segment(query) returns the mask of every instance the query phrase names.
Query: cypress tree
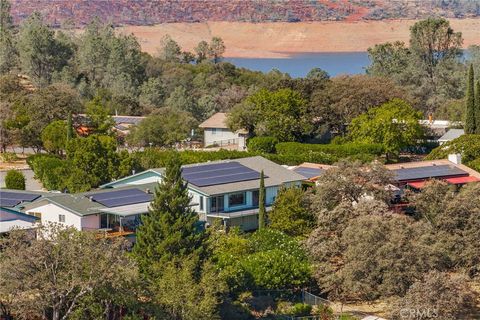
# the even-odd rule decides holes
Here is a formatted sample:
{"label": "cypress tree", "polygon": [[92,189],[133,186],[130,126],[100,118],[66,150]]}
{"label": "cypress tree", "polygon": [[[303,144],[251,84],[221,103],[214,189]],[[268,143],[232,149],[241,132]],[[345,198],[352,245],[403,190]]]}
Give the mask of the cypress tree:
{"label": "cypress tree", "polygon": [[265,226],[266,217],[265,200],[265,194],[264,177],[264,173],[262,169],[260,177],[259,198],[259,218],[258,229],[263,229]]}
{"label": "cypress tree", "polygon": [[200,254],[202,250],[202,245],[204,234],[199,231],[199,220],[198,215],[190,206],[190,197],[188,193],[187,184],[182,178],[179,154],[175,153],[167,162],[165,172],[162,179],[157,188],[148,214],[142,215],[142,224],[137,230],[136,243],[133,249],[133,253],[139,264],[140,272],[147,278],[155,278],[162,269],[162,265],[176,257],[181,258],[191,254]]}
{"label": "cypress tree", "polygon": [[470,134],[474,134],[476,131],[476,124],[475,117],[476,119],[475,105],[474,82],[474,73],[473,66],[471,63],[469,70],[467,79],[466,100],[465,124],[464,129],[465,129],[465,133]]}
{"label": "cypress tree", "polygon": [[475,104],[475,122],[476,128],[475,132],[476,134],[480,134],[480,80],[476,82]]}

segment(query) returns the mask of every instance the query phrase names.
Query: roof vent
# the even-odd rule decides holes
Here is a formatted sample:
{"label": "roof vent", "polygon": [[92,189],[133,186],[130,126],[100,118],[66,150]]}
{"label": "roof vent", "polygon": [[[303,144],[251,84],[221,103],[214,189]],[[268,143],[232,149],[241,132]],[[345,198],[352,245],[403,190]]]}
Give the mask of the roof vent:
{"label": "roof vent", "polygon": [[92,203],[93,201],[93,196],[89,196],[88,198]]}

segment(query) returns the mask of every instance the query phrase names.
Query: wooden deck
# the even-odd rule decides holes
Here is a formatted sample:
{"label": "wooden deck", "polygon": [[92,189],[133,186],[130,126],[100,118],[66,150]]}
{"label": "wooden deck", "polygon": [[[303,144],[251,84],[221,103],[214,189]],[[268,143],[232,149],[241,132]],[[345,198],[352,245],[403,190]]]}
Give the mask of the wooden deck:
{"label": "wooden deck", "polygon": [[104,238],[112,238],[126,236],[134,234],[134,232],[132,231],[112,231],[108,232],[100,232],[95,236],[99,239]]}

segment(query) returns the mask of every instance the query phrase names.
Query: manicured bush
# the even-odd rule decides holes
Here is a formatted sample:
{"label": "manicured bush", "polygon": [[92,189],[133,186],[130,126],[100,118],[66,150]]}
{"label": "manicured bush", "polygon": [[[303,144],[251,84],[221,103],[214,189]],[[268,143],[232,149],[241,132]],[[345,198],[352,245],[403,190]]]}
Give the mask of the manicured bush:
{"label": "manicured bush", "polygon": [[252,152],[269,153],[275,153],[276,151],[275,147],[277,143],[279,143],[278,139],[274,137],[264,136],[262,137],[254,137],[248,140],[247,144],[248,150]]}
{"label": "manicured bush", "polygon": [[15,170],[9,170],[6,175],[5,180],[6,188],[9,189],[21,190],[25,190],[25,187],[26,183],[24,174],[22,172]]}

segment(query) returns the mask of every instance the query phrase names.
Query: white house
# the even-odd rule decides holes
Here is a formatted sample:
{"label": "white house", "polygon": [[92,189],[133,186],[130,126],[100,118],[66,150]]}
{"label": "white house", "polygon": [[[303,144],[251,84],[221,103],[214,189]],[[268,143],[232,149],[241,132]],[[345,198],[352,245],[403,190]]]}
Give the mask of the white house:
{"label": "white house", "polygon": [[[266,192],[266,207],[269,211],[280,188],[285,187],[300,186],[305,177],[299,174],[260,156],[231,160],[226,160],[182,166],[182,176],[188,183],[189,192],[192,199],[191,205],[198,213],[201,220],[211,224],[219,220],[226,226],[237,226],[244,230],[255,230],[258,226],[259,188],[260,184],[260,171],[264,172],[264,180]],[[163,168],[149,170],[106,184],[102,188],[111,188],[140,187],[153,182],[160,182],[164,172]]]}
{"label": "white house", "polygon": [[246,140],[248,136],[248,132],[244,130],[240,130],[236,132],[232,132],[228,127],[226,123],[227,117],[227,113],[216,113],[198,126],[204,130],[204,147],[221,147],[242,150],[246,150]]}

